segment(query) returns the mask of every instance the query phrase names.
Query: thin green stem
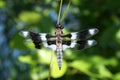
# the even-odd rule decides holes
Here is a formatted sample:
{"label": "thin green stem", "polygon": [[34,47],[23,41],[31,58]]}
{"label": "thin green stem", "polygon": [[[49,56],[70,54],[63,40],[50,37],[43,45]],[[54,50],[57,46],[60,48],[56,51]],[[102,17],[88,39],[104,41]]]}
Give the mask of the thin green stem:
{"label": "thin green stem", "polygon": [[60,24],[60,19],[61,11],[63,0],[61,0],[60,5],[59,11],[57,24]]}
{"label": "thin green stem", "polygon": [[50,80],[51,73],[53,60],[54,56],[54,50],[52,50],[51,59],[50,57],[50,62],[49,71],[48,80]]}
{"label": "thin green stem", "polygon": [[71,0],[69,0],[69,2],[65,10],[64,11],[61,19],[60,22],[62,22],[67,14],[68,11],[71,3]]}

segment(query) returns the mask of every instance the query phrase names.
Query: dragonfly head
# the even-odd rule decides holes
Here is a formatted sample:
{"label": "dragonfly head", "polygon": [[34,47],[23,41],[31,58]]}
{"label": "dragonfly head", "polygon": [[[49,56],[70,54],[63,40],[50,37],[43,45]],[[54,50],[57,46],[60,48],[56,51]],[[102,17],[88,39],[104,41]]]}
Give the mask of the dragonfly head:
{"label": "dragonfly head", "polygon": [[56,29],[59,29],[57,28],[62,29],[65,28],[60,24],[56,24]]}

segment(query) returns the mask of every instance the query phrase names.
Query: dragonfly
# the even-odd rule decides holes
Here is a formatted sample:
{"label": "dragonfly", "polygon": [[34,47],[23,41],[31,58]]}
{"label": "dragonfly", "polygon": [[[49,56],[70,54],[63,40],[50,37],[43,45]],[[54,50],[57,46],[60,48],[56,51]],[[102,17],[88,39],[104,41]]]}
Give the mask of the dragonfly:
{"label": "dragonfly", "polygon": [[55,33],[54,35],[47,33],[38,33],[30,31],[23,31],[21,32],[23,37],[25,37],[27,39],[31,39],[33,42],[35,46],[35,48],[40,49],[41,49],[42,45],[47,48],[49,48],[55,51],[56,51],[57,55],[57,59],[59,70],[61,70],[62,65],[63,51],[67,49],[68,48],[72,48],[77,47],[78,50],[80,50],[88,48],[93,46],[97,44],[97,41],[93,39],[89,39],[93,36],[98,33],[99,30],[96,28],[92,28],[84,30],[77,32],[72,32],[68,34],[63,34],[63,29],[64,27],[60,24],[56,24],[56,28]]}

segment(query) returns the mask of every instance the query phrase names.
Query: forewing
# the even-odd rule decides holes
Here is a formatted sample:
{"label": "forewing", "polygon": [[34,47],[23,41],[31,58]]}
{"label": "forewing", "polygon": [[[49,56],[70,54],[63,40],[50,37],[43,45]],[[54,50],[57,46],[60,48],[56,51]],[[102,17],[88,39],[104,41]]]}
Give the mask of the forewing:
{"label": "forewing", "polygon": [[40,49],[41,49],[41,42],[42,42],[39,37],[39,34],[34,32],[28,31],[21,31],[21,35],[28,41],[32,40],[35,46],[35,48]]}
{"label": "forewing", "polygon": [[46,33],[37,33],[29,31],[23,31],[22,30],[21,35],[26,38],[27,41],[31,39],[33,42],[35,46],[35,48],[40,49],[41,49],[42,43],[45,47],[49,47],[48,43],[48,39],[52,37],[56,37]]}

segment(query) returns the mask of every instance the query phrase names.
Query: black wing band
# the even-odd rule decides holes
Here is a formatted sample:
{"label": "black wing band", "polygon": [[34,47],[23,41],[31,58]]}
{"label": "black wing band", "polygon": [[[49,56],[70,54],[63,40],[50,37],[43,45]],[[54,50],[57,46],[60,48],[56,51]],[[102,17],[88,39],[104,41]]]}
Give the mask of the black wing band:
{"label": "black wing band", "polygon": [[48,40],[47,43],[49,45],[56,44],[56,41],[54,39],[53,41],[51,40],[52,41]]}
{"label": "black wing band", "polygon": [[42,42],[39,38],[39,34],[38,33],[30,32],[30,36],[35,46],[35,48],[40,49],[41,49],[41,44]]}
{"label": "black wing band", "polygon": [[44,46],[45,44],[47,48],[48,47],[53,44],[56,44],[55,40],[49,40],[49,38],[56,37],[51,35],[52,34],[40,33],[30,32],[30,35],[33,42],[36,48],[41,49],[42,42]]}
{"label": "black wing band", "polygon": [[63,40],[62,43],[63,44],[70,46],[71,44],[71,40]]}

